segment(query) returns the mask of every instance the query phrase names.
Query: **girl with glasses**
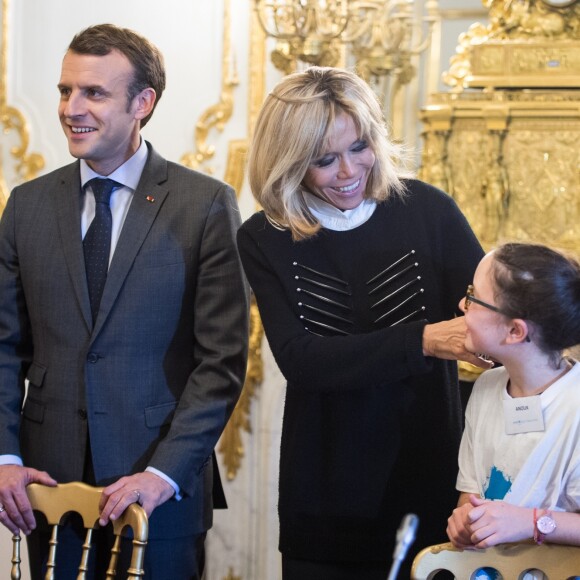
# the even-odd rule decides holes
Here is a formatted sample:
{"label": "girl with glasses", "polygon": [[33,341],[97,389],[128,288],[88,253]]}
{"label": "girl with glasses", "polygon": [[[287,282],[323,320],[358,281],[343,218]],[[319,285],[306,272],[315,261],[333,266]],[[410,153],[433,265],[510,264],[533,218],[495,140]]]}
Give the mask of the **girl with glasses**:
{"label": "girl with glasses", "polygon": [[483,373],[476,382],[466,410],[466,424],[460,448],[457,488],[461,493],[458,505],[449,518],[447,532],[452,543],[459,548],[484,548],[506,542],[514,542],[533,538],[537,543],[550,542],[580,545],[580,470],[580,366],[574,359],[564,355],[564,350],[580,343],[580,265],[576,260],[542,245],[511,243],[502,246],[486,255],[476,270],[473,283],[460,303],[467,327],[465,348],[504,365]]}

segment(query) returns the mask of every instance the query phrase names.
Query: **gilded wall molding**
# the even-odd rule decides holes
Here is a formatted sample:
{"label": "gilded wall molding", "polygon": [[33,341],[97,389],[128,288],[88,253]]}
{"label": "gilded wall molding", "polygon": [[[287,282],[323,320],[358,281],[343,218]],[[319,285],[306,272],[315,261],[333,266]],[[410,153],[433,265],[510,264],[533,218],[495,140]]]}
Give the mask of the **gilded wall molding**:
{"label": "gilded wall molding", "polygon": [[[219,102],[207,108],[196,123],[195,132],[195,151],[182,155],[180,162],[187,167],[213,174],[215,170],[206,163],[214,157],[216,148],[207,142],[210,131],[216,129],[221,132],[233,114],[234,106],[234,90],[239,84],[235,67],[232,63],[231,36],[231,9],[230,0],[224,0],[222,75],[222,90]],[[242,430],[250,432],[250,409],[251,401],[262,378],[261,341],[262,332],[256,305],[252,303],[250,317],[250,343],[247,373],[241,396],[232,415],[225,428],[220,440],[218,451],[222,456],[228,480],[234,480],[239,469],[245,452],[241,434]],[[247,147],[247,140],[237,140],[229,142],[224,181],[233,186],[239,196],[244,180],[244,169]]]}
{"label": "gilded wall molding", "polygon": [[506,238],[545,243],[559,247],[580,255],[580,213],[578,175],[578,144],[580,137],[580,114],[567,118],[514,120],[505,139],[505,150],[506,164],[510,169],[510,192],[509,217],[503,231]]}
{"label": "gilded wall molding", "polygon": [[246,377],[243,390],[235,410],[222,435],[218,451],[223,454],[223,461],[226,467],[226,473],[228,480],[233,480],[236,476],[245,453],[241,434],[242,430],[251,433],[251,402],[263,380],[262,342],[263,336],[263,329],[256,303],[252,298],[250,318],[249,356]]}
{"label": "gilded wall molding", "polygon": [[224,0],[223,52],[222,59],[222,89],[219,102],[207,108],[202,114],[196,124],[194,133],[195,145],[195,151],[186,153],[181,157],[180,162],[189,168],[203,171],[209,174],[214,174],[214,169],[206,163],[215,156],[215,146],[207,143],[210,130],[215,129],[222,132],[226,124],[231,118],[234,107],[234,90],[239,84],[235,63],[232,58],[230,25],[231,21],[230,0]]}
{"label": "gilded wall molding", "polygon": [[[250,49],[249,60],[250,60],[249,85],[248,135],[251,136],[266,93],[266,36],[259,24],[257,14],[252,10],[250,37]],[[247,0],[251,4],[253,0]]]}
{"label": "gilded wall molding", "polygon": [[[252,299],[250,309],[250,330],[248,363],[246,377],[241,396],[220,440],[218,451],[221,455],[226,471],[227,480],[235,479],[245,454],[242,431],[251,433],[251,403],[263,378],[263,364],[261,347],[264,333],[255,299]],[[250,39],[250,46],[248,131],[250,135],[261,106],[265,91],[265,38],[253,15],[251,20]],[[230,140],[228,147],[228,156],[224,180],[235,188],[238,193],[242,190],[245,176],[245,167],[248,145],[248,140]],[[224,24],[224,37],[229,34],[229,13]]]}
{"label": "gilded wall molding", "polygon": [[2,40],[0,48],[1,71],[0,76],[0,121],[3,127],[3,134],[15,133],[19,141],[16,145],[9,146],[10,155],[16,161],[10,173],[14,175],[14,184],[7,176],[8,168],[5,164],[4,142],[0,146],[0,214],[4,209],[11,187],[19,183],[36,177],[45,164],[43,156],[37,153],[28,153],[29,141],[29,133],[27,121],[22,112],[13,106],[8,105],[8,85],[7,81],[8,49],[8,0],[2,0]]}
{"label": "gilded wall molding", "polygon": [[505,240],[533,241],[550,244],[580,254],[580,211],[578,173],[578,144],[580,137],[580,95],[574,90],[556,89],[552,90],[520,90],[468,93],[440,93],[432,96],[429,104],[420,114],[425,127],[421,177],[447,191],[456,200],[483,246],[488,249]]}
{"label": "gilded wall molding", "polygon": [[489,11],[489,24],[476,23],[460,36],[455,55],[451,58],[449,70],[444,73],[444,82],[458,91],[468,87],[489,88],[568,87],[577,89],[580,77],[580,4],[577,0],[564,4],[542,0],[524,0],[516,3],[511,0],[483,0]]}
{"label": "gilded wall molding", "polygon": [[472,20],[483,19],[487,18],[488,14],[487,10],[481,9],[441,9],[439,12],[441,19],[446,20]]}
{"label": "gilded wall molding", "polygon": [[423,139],[424,143],[423,147],[422,156],[423,161],[418,173],[420,179],[444,191],[450,191],[452,188],[452,177],[448,162],[447,151],[447,143],[449,136],[449,130],[435,130],[423,133]]}
{"label": "gilded wall molding", "polygon": [[245,138],[241,140],[231,140],[228,144],[228,153],[224,177],[224,181],[232,186],[239,196],[243,186],[245,174],[245,168],[248,146],[248,142]]}

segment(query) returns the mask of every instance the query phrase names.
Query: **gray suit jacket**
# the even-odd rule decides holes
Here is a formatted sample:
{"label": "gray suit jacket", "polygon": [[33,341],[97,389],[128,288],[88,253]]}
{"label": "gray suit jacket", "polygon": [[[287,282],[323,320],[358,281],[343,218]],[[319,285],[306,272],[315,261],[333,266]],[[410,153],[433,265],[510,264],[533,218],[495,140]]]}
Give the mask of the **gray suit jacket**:
{"label": "gray suit jacket", "polygon": [[[0,454],[19,454],[27,466],[47,471],[60,482],[82,479],[88,432],[97,482],[103,485],[152,465],[176,481],[185,496],[181,503],[173,499],[156,509],[151,518],[151,537],[170,537],[200,532],[211,526],[212,452],[240,394],[246,367],[247,343],[247,289],[234,242],[240,220],[234,190],[219,181],[164,160],[149,146],[149,157],[126,218],[110,268],[97,319],[92,326],[81,238],[81,193],[78,161],[13,189],[0,225]],[[30,380],[25,400],[24,379]]]}

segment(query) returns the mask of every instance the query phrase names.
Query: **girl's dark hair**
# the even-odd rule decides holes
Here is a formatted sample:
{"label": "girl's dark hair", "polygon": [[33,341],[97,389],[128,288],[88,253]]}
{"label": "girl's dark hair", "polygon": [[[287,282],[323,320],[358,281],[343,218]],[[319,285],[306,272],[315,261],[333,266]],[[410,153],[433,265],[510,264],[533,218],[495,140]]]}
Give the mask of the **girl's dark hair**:
{"label": "girl's dark hair", "polygon": [[512,318],[520,318],[532,323],[531,337],[541,350],[548,353],[560,353],[565,349],[580,343],[580,265],[577,260],[540,244],[518,243],[508,243],[499,247],[493,254],[492,273],[496,290],[495,300],[503,313]]}

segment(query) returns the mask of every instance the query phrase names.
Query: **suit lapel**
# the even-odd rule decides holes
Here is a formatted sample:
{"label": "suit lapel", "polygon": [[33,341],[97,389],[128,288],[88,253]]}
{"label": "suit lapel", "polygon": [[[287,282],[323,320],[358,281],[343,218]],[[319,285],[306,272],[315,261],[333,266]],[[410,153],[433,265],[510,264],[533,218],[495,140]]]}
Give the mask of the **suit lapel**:
{"label": "suit lapel", "polygon": [[63,168],[61,184],[55,192],[57,220],[60,232],[63,251],[75,294],[89,332],[92,326],[92,319],[87,285],[81,234],[80,176],[79,161]]}
{"label": "suit lapel", "polygon": [[149,157],[127,214],[108,274],[100,305],[100,311],[93,330],[93,337],[99,332],[111,310],[139,251],[168,193],[167,178],[167,162],[152,149],[149,144]]}

